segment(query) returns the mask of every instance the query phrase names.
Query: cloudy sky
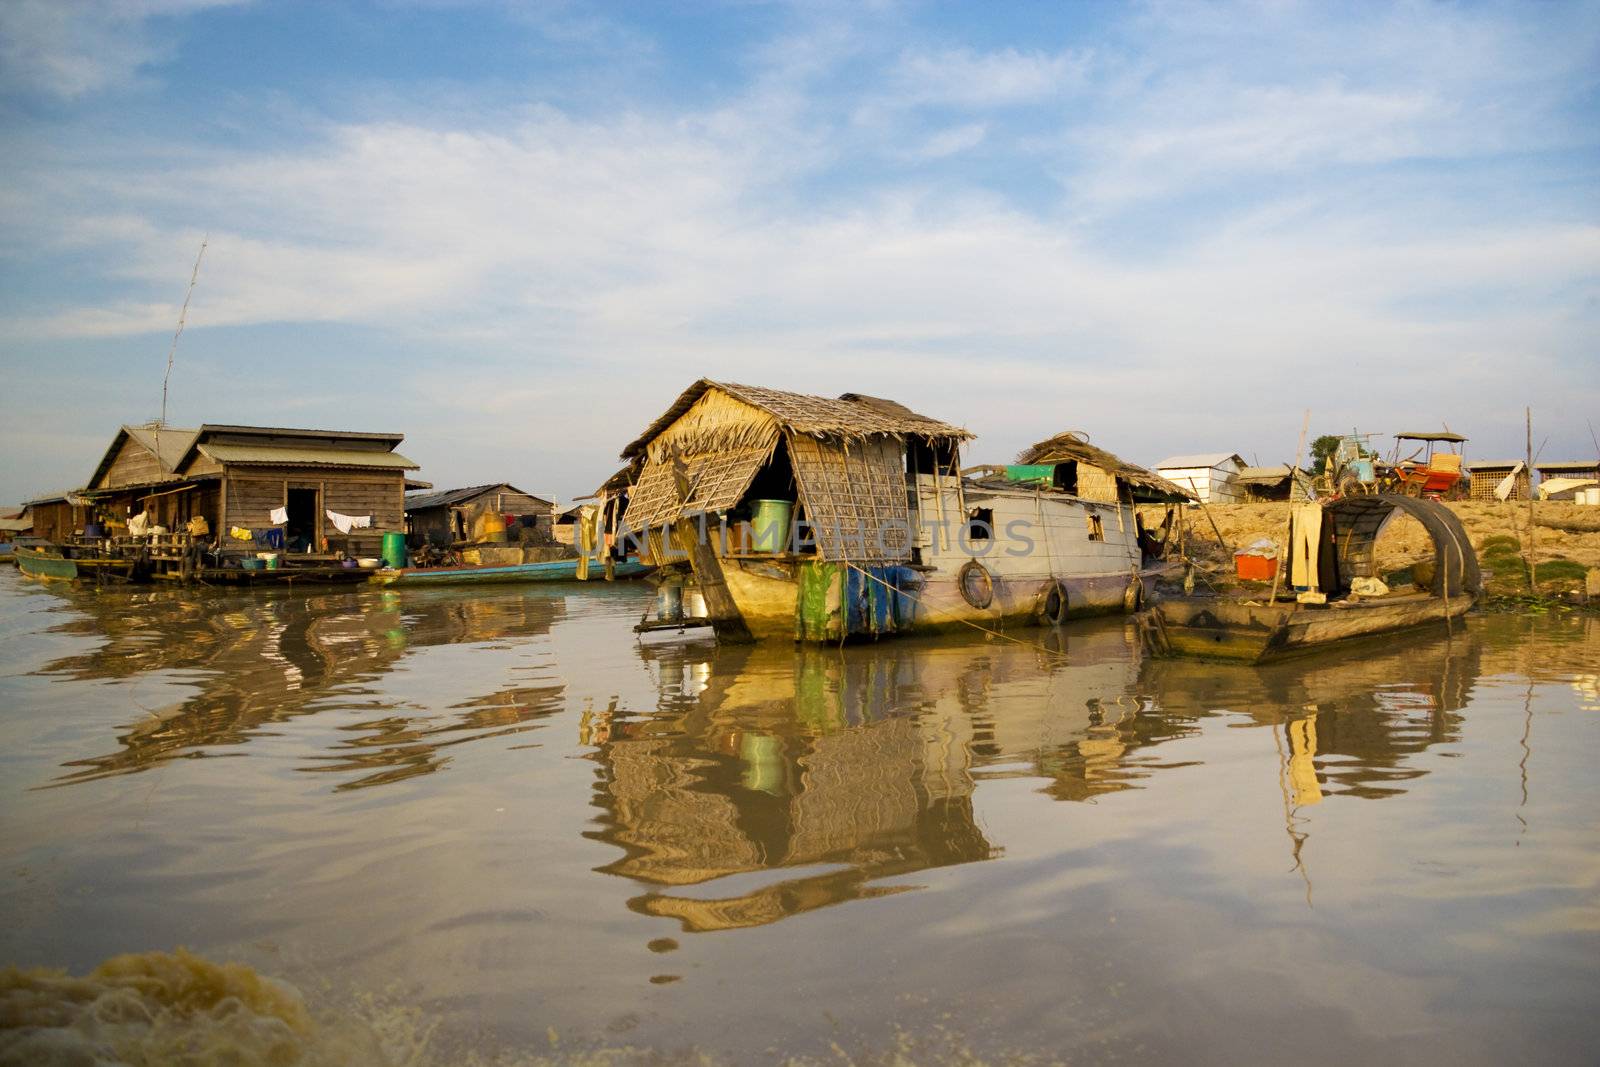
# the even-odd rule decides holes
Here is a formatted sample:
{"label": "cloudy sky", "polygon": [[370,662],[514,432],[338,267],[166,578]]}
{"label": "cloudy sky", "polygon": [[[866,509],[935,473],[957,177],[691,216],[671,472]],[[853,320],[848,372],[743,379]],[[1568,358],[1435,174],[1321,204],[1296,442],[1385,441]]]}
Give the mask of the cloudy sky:
{"label": "cloudy sky", "polygon": [[614,470],[617,450],[699,375],[827,394],[853,390],[892,397],[979,433],[970,461],[1001,461],[1029,442],[1068,427],[1143,463],[1174,452],[1235,451],[1266,464],[1291,459],[1304,408],[1315,432],[1449,426],[1473,438],[1468,455],[1521,454],[1526,403],[1547,459],[1593,456],[1588,419],[1600,424],[1600,4],[1123,4],[255,2],[209,0],[7,0],[0,4],[0,451],[0,502],[83,483],[118,424],[159,416],[163,368],[201,236],[210,237],[172,375],[169,423],[229,422],[401,431],[424,476],[442,486],[503,479],[568,498]]}

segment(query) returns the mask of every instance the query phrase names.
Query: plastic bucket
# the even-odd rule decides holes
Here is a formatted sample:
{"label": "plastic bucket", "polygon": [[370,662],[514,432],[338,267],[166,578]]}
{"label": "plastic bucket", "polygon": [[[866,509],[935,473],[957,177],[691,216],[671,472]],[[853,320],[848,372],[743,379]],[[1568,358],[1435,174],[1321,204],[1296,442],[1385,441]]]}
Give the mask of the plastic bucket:
{"label": "plastic bucket", "polygon": [[782,552],[788,539],[793,507],[793,502],[784,500],[756,500],[752,523],[752,547],[755,552],[773,553]]}
{"label": "plastic bucket", "polygon": [[403,533],[395,532],[385,532],[382,537],[381,558],[386,566],[397,569],[404,568],[406,560],[405,539]]}
{"label": "plastic bucket", "polygon": [[682,619],[684,614],[683,586],[675,584],[664,584],[658,588],[657,609],[657,618],[663,621],[676,621]]}

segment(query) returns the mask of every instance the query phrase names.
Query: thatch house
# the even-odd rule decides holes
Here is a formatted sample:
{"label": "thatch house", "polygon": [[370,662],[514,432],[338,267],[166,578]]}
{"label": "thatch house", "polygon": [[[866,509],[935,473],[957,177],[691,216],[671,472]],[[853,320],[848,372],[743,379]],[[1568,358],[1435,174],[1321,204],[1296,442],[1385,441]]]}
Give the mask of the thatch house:
{"label": "thatch house", "polygon": [[708,513],[735,521],[749,516],[756,500],[788,501],[815,532],[817,554],[823,559],[898,563],[910,559],[910,550],[876,550],[870,537],[851,536],[852,532],[909,526],[908,478],[930,473],[953,482],[959,479],[959,444],[972,436],[967,430],[916,414],[898,403],[852,393],[833,399],[703,379],[693,384],[621,454],[626,461],[643,461],[623,518],[629,531],[658,530],[689,514]]}
{"label": "thatch house", "polygon": [[1157,503],[1182,502],[1195,499],[1189,491],[1169,480],[1088,443],[1086,436],[1076,431],[1068,431],[1037,443],[1022,452],[1016,459],[1019,467],[1053,467],[1050,477],[1050,487],[1082,499],[1109,503]]}
{"label": "thatch house", "polygon": [[406,475],[418,465],[394,450],[404,440],[401,434],[207,424],[195,429],[155,426],[123,426],[115,436],[82,493],[98,517],[115,526],[143,513],[151,524],[175,530],[201,517],[226,550],[252,551],[260,545],[229,536],[234,528],[254,532],[278,530],[276,540],[291,551],[317,553],[342,549],[353,555],[377,555],[383,532],[403,530],[405,489],[410,485]]}
{"label": "thatch house", "polygon": [[480,518],[487,515],[509,516],[535,540],[548,541],[552,539],[555,508],[553,501],[525,492],[506,482],[439,491],[411,494],[406,497],[404,507],[408,531],[417,543],[444,544],[477,540],[477,525]]}

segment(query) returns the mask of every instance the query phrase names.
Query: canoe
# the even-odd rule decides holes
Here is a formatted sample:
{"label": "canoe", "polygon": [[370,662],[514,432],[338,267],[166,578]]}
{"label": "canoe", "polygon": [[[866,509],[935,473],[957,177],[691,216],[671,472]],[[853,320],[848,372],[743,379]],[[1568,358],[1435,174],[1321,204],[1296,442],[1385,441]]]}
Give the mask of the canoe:
{"label": "canoe", "polygon": [[1209,597],[1182,597],[1162,600],[1134,618],[1145,643],[1154,653],[1256,662],[1312,651],[1354,639],[1431,625],[1461,616],[1475,604],[1476,596],[1458,595],[1447,598],[1422,593],[1312,605],[1293,603],[1268,604]]}
{"label": "canoe", "polygon": [[44,550],[29,548],[19,548],[14,550],[16,566],[24,574],[41,579],[74,580],[80,575],[75,561],[58,555],[47,554]]}
{"label": "canoe", "polygon": [[[478,566],[389,569],[373,573],[372,581],[381,585],[406,587],[462,584],[492,584],[530,582],[577,581],[577,560],[569,559],[545,562],[498,566]],[[614,570],[615,578],[622,579],[639,577],[650,571],[651,567],[633,560],[616,563]],[[605,581],[605,572],[603,564],[591,562],[588,581]]]}

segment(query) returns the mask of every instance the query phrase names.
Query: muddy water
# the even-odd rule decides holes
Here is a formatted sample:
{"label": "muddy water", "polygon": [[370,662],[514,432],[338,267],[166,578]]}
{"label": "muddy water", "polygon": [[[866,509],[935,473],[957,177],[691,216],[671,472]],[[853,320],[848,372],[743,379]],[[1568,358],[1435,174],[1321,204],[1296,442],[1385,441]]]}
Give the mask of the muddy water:
{"label": "muddy water", "polygon": [[1586,1062],[1600,1037],[1600,619],[1473,617],[1465,627],[1265,669],[1144,661],[1117,620],[1070,625],[1038,646],[951,638],[828,650],[636,644],[630,630],[649,594],[643,585],[510,589],[489,593],[99,594],[46,588],[3,571],[0,585],[0,963],[88,972],[113,954],[186,948],[292,981],[315,1010],[404,1006],[431,1062],[490,1056],[617,1047],[758,1063],[776,1054],[869,1059],[912,1043],[916,1056],[1179,1061]]}

